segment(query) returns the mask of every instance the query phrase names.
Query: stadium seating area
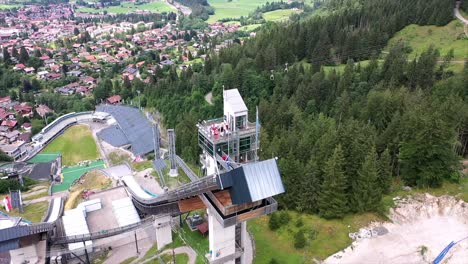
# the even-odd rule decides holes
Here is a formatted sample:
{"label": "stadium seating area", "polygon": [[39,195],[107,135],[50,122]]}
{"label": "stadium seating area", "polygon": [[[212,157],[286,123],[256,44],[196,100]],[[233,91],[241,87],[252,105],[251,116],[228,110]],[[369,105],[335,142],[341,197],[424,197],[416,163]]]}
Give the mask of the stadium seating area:
{"label": "stadium seating area", "polygon": [[129,144],[131,145],[130,150],[135,156],[144,155],[154,150],[153,133],[152,125],[139,109],[133,107],[116,105],[101,105],[96,107],[96,111],[109,113],[116,120],[118,125],[105,129],[98,134],[98,137],[103,140],[114,146],[121,146]]}

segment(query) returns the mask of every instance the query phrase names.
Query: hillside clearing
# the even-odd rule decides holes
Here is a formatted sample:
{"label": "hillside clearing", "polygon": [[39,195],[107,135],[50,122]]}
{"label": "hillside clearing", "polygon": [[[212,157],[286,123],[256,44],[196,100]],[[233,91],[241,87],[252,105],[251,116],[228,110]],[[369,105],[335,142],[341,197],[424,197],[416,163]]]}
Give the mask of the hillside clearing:
{"label": "hillside clearing", "polygon": [[431,26],[427,26],[409,25],[402,30],[395,34],[394,38],[391,38],[385,50],[388,51],[390,47],[399,42],[403,42],[413,48],[409,58],[413,58],[419,55],[426,50],[432,45],[434,48],[438,49],[442,57],[448,53],[450,49],[454,49],[454,60],[463,60],[468,58],[468,38],[464,37],[464,31],[462,23],[456,20],[455,20],[443,27]]}
{"label": "hillside clearing", "polygon": [[215,10],[215,14],[209,17],[207,22],[210,23],[215,22],[221,19],[228,18],[240,18],[241,16],[245,16],[249,15],[249,13],[253,12],[256,8],[268,2],[268,0],[234,0],[230,2],[226,0],[208,0],[208,2]]}

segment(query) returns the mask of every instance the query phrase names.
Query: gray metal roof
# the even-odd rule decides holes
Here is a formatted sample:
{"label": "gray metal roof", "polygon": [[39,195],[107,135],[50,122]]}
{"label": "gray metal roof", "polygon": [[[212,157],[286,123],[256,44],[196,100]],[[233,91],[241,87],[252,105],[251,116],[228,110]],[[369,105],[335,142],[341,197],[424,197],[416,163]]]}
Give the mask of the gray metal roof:
{"label": "gray metal roof", "polygon": [[285,190],[283,185],[278,167],[275,159],[270,159],[263,161],[249,164],[242,166],[247,184],[250,194],[252,201],[256,201],[261,200],[265,198],[274,196],[283,193]]}
{"label": "gray metal roof", "polygon": [[121,130],[131,145],[131,150],[134,155],[143,155],[153,151],[154,147],[152,126],[150,122],[139,109],[133,107],[116,105],[100,105],[96,107],[96,111],[108,113],[112,115],[119,125]]}
{"label": "gray metal roof", "polygon": [[115,147],[120,147],[129,144],[129,142],[127,138],[121,129],[116,125],[109,127],[98,132],[97,135],[98,137]]}
{"label": "gray metal roof", "polygon": [[285,190],[282,182],[277,164],[275,159],[270,159],[268,160],[247,164],[223,174],[219,176],[221,181],[220,185],[224,188],[229,188],[230,193],[233,204],[239,204],[257,201],[283,193]]}

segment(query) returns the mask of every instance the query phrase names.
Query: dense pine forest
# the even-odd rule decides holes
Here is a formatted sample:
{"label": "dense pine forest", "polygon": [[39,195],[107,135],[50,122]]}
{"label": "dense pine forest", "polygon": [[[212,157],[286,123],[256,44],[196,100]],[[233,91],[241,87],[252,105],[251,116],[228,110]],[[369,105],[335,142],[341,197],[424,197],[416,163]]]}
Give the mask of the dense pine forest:
{"label": "dense pine forest", "polygon": [[[264,159],[277,156],[287,192],[279,198],[281,207],[302,212],[317,213],[326,218],[341,217],[348,213],[380,210],[381,195],[392,191],[392,182],[400,181],[409,186],[436,187],[447,181],[459,181],[459,158],[467,153],[468,139],[468,63],[462,73],[454,73],[448,69],[452,54],[441,54],[431,47],[415,59],[407,58],[411,48],[402,43],[394,46],[383,59],[377,57],[393,34],[410,24],[427,25],[444,25],[453,19],[454,2],[450,0],[330,0],[328,4],[329,15],[315,16],[282,24],[267,24],[255,37],[244,41],[243,45],[236,43],[216,54],[209,54],[203,66],[195,66],[178,74],[174,68],[161,71],[159,79],[145,88],[145,104],[159,110],[167,127],[175,127],[177,134],[177,152],[188,160],[196,163],[198,151],[195,123],[200,119],[220,116],[222,112],[222,89],[238,88],[246,102],[253,120],[255,106],[259,106],[262,128],[260,157]],[[326,71],[320,66],[347,63],[343,72]],[[206,103],[203,96],[212,90],[214,105]],[[355,62],[369,59],[365,66]]]}

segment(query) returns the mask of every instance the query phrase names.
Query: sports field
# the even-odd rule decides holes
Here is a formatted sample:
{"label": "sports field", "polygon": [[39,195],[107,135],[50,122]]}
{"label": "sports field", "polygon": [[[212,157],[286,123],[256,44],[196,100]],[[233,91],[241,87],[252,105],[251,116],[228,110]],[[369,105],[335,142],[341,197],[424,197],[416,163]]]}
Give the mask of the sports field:
{"label": "sports field", "polygon": [[168,12],[175,11],[175,9],[164,1],[156,1],[154,2],[145,3],[140,5],[136,5],[133,3],[125,2],[118,6],[112,6],[104,8],[97,9],[93,8],[88,8],[84,7],[77,9],[77,12],[88,13],[99,13],[105,11],[109,13],[113,13],[117,14],[120,13],[124,13],[135,12],[140,10],[153,12],[158,13]]}
{"label": "sports field", "polygon": [[81,161],[88,160],[95,160],[99,158],[99,154],[96,143],[92,135],[89,127],[85,125],[77,125],[79,126],[74,126],[66,130],[63,134],[59,136],[50,143],[41,153],[57,153],[57,152],[62,154],[62,165],[67,166],[74,165]]}
{"label": "sports field", "polygon": [[83,165],[75,166],[64,168],[62,170],[63,179],[62,183],[57,185],[53,185],[52,190],[53,193],[68,190],[73,182],[78,179],[83,175],[88,172],[94,169],[98,169],[105,168],[105,164],[104,161],[95,161],[93,162],[92,162],[88,165]]}
{"label": "sports field", "polygon": [[207,22],[210,23],[218,21],[219,19],[228,18],[238,18],[242,16],[246,16],[253,11],[258,7],[266,3],[272,1],[264,0],[232,0],[230,3],[226,0],[208,0],[208,2],[215,10],[215,14],[209,17]]}

